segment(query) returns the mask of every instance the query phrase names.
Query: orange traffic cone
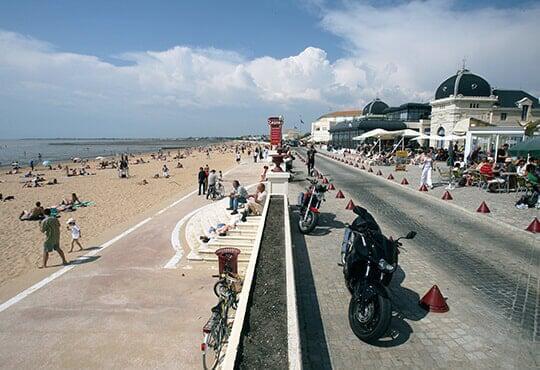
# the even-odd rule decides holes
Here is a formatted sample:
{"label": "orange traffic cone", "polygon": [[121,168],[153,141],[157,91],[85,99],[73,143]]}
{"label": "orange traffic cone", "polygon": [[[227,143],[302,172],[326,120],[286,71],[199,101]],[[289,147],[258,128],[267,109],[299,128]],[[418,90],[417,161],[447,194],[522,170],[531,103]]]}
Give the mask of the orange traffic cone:
{"label": "orange traffic cone", "polygon": [[336,195],[336,198],[341,199],[345,198],[343,192],[342,194],[341,190],[339,190]]}
{"label": "orange traffic cone", "polygon": [[490,210],[485,202],[486,201],[483,201],[477,210],[478,213],[490,213]]}
{"label": "orange traffic cone", "polygon": [[445,191],[445,192],[442,197],[443,200],[453,200],[453,198],[449,192],[450,191]]}
{"label": "orange traffic cone", "polygon": [[419,187],[419,191],[427,192],[428,190],[428,189],[426,185],[427,184],[422,184],[420,188]]}
{"label": "orange traffic cone", "polygon": [[401,180],[401,185],[408,185],[409,184],[406,178],[403,178],[402,182]]}
{"label": "orange traffic cone", "polygon": [[394,180],[394,178],[392,174],[388,174],[390,175],[386,178],[389,180]]}
{"label": "orange traffic cone", "polygon": [[335,190],[335,188],[333,184],[331,182],[328,187],[328,190]]}
{"label": "orange traffic cone", "polygon": [[527,228],[526,231],[528,231],[534,233],[540,233],[540,222],[536,216],[535,218]]}
{"label": "orange traffic cone", "polygon": [[420,306],[427,310],[431,312],[442,313],[449,311],[449,308],[444,297],[442,295],[437,285],[434,285],[421,299],[419,302]]}
{"label": "orange traffic cone", "polygon": [[345,209],[348,210],[352,210],[355,206],[355,205],[352,200],[350,200],[347,205]]}

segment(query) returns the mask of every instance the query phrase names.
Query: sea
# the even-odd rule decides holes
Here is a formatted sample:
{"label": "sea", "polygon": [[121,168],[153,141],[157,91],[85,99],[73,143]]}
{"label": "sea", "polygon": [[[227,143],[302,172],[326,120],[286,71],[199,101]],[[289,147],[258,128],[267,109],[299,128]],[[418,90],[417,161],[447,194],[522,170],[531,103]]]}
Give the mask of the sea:
{"label": "sea", "polygon": [[215,138],[217,139],[208,138],[200,139],[196,138],[180,139],[105,139],[26,139],[0,140],[0,166],[7,166],[16,161],[22,166],[27,166],[32,159],[37,165],[41,154],[41,161],[59,162],[69,160],[76,157],[81,158],[94,158],[99,156],[108,157],[115,156],[124,153],[140,153],[155,152],[161,149],[173,151],[182,148],[204,146],[224,141],[225,139]]}

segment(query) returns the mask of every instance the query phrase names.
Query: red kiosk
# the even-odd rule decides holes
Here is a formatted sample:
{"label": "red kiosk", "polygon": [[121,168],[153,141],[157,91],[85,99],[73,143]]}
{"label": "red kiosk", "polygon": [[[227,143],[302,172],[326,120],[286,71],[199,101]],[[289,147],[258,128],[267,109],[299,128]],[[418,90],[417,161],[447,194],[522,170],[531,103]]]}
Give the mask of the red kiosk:
{"label": "red kiosk", "polygon": [[282,136],[282,127],[284,123],[284,121],[282,116],[277,116],[279,117],[269,117],[268,120],[268,124],[270,127],[270,143],[272,147],[272,149],[276,149],[281,146]]}

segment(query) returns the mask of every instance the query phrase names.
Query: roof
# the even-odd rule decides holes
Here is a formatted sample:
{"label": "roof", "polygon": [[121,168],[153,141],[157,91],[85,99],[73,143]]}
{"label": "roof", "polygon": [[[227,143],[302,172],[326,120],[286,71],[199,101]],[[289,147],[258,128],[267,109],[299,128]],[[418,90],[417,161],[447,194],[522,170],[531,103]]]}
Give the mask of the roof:
{"label": "roof", "polygon": [[435,100],[447,98],[452,95],[456,96],[460,95],[465,96],[481,96],[488,97],[492,95],[491,85],[483,78],[473,73],[466,69],[461,69],[454,75],[443,81],[437,89],[435,95]]}
{"label": "roof", "polygon": [[385,109],[384,113],[389,113],[403,110],[412,109],[425,109],[431,111],[431,105],[428,103],[417,103],[411,102],[413,103],[406,103],[396,107],[389,107]]}
{"label": "roof", "polygon": [[407,128],[406,124],[404,122],[395,120],[373,119],[358,119],[347,122],[341,122],[339,123],[329,130],[329,132],[333,132],[353,130],[360,130],[367,131],[379,128],[389,131],[399,130]]}
{"label": "roof", "polygon": [[535,97],[521,90],[507,90],[497,89],[493,90],[493,94],[498,97],[498,106],[508,108],[517,108],[517,102],[524,98],[529,98],[533,103],[532,108],[540,108],[540,105],[537,97]]}
{"label": "roof", "polygon": [[323,118],[346,117],[358,117],[362,115],[362,111],[358,110],[348,110],[344,111],[339,111],[328,113],[319,117],[317,120],[319,120]]}
{"label": "roof", "polygon": [[362,111],[363,115],[374,114],[381,115],[385,112],[383,111],[389,107],[389,106],[378,98],[376,98],[365,106]]}

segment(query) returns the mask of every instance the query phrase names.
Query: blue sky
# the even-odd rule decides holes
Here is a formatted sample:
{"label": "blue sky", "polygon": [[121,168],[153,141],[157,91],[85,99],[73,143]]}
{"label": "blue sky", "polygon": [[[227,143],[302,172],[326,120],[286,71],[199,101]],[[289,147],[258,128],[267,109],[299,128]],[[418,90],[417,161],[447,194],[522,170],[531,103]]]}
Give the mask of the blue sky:
{"label": "blue sky", "polygon": [[301,116],[306,123],[329,110],[360,108],[376,95],[390,104],[400,104],[409,101],[429,101],[438,84],[455,71],[464,57],[473,71],[485,77],[495,87],[522,88],[536,95],[540,94],[540,78],[536,72],[540,53],[535,43],[539,30],[539,2],[469,1],[294,1],[22,1],[0,1],[0,137],[114,136],[133,137],[153,136],[172,137],[199,135],[219,135],[264,132],[266,116],[283,113],[290,127],[297,125]]}

